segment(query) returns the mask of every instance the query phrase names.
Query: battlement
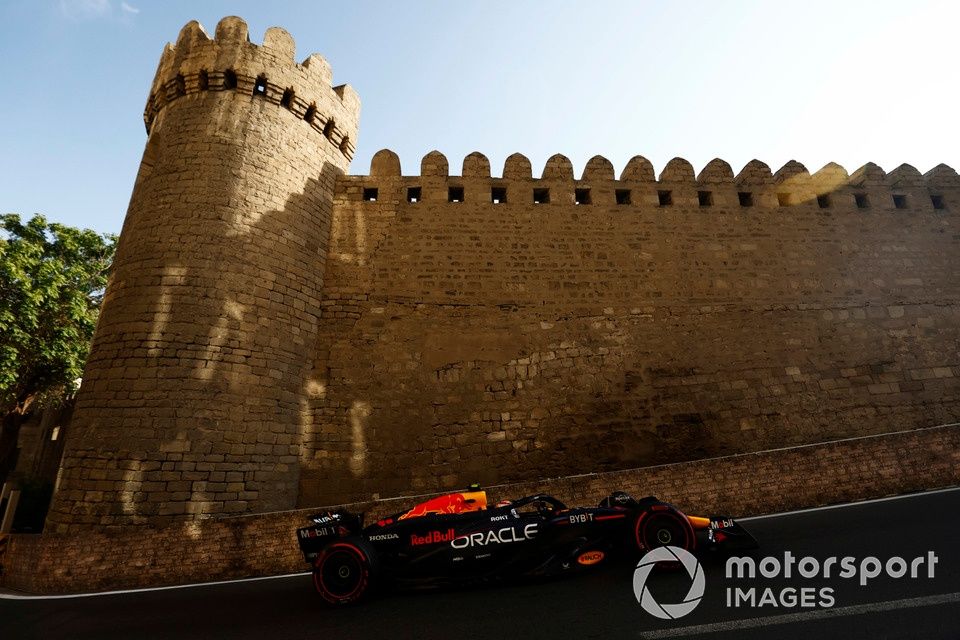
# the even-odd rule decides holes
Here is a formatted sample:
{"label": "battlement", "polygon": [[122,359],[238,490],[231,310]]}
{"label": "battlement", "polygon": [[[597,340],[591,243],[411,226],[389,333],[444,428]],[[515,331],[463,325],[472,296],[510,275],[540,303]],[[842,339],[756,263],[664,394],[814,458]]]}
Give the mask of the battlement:
{"label": "battlement", "polygon": [[225,17],[217,25],[214,39],[210,38],[200,23],[192,20],[182,28],[175,44],[167,44],[162,55],[144,112],[144,121],[149,135],[157,118],[166,106],[179,99],[208,91],[234,91],[239,94],[263,99],[281,108],[288,109],[294,117],[305,120],[320,134],[324,136],[349,160],[354,155],[360,104],[359,97],[349,85],[332,86],[332,71],[326,60],[318,54],[312,54],[299,64],[295,62],[295,43],[291,35],[282,28],[271,27],[266,32],[261,46],[250,42],[246,22],[237,17]]}
{"label": "battlement", "polygon": [[777,170],[754,159],[737,172],[720,158],[699,169],[680,157],[657,168],[642,155],[631,158],[618,174],[611,160],[595,155],[578,174],[569,158],[554,154],[537,171],[521,153],[510,155],[497,176],[483,153],[467,154],[457,175],[437,150],[423,156],[418,175],[404,175],[398,155],[385,149],[372,156],[369,175],[347,175],[358,128],[359,100],[349,86],[332,87],[330,66],[317,54],[296,63],[294,40],[284,29],[269,28],[260,44],[250,43],[246,22],[227,16],[211,38],[197,22],[189,22],[164,50],[144,114],[148,138],[76,403],[48,527],[64,532],[276,510],[463,486],[557,477],[804,444],[960,420],[960,287],[958,283],[960,175],[943,164],[923,174],[906,164],[888,173],[871,162],[851,173],[833,162],[813,173],[794,160]]}
{"label": "battlement", "polygon": [[826,210],[847,205],[857,209],[888,211],[903,209],[944,212],[960,210],[960,175],[944,163],[923,174],[906,163],[887,173],[871,162],[851,173],[833,162],[812,174],[800,163],[792,160],[775,172],[759,160],[751,160],[736,175],[728,162],[714,158],[697,174],[689,161],[682,158],[672,158],[656,177],[652,163],[641,155],[631,158],[617,179],[612,162],[601,156],[591,157],[577,180],[571,161],[559,153],[548,158],[539,178],[534,178],[530,161],[519,152],[507,157],[500,177],[492,176],[489,161],[481,152],[470,153],[463,161],[460,176],[450,174],[447,157],[435,150],[423,157],[419,176],[403,176],[398,156],[386,148],[373,156],[369,176],[349,176],[344,183],[356,187],[345,191],[348,199],[375,201],[373,188],[392,185],[399,179],[408,192],[395,194],[396,199],[461,202],[473,200],[491,204],[632,205],[666,208],[685,206],[722,211],[803,206]]}

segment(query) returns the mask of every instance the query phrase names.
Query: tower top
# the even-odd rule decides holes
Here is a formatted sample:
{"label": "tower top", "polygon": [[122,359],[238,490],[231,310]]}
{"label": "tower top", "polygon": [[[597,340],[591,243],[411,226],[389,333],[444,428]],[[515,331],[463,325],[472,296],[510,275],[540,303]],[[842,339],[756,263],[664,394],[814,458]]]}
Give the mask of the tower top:
{"label": "tower top", "polygon": [[295,60],[295,41],[288,32],[278,26],[267,29],[261,45],[250,43],[247,23],[239,17],[229,16],[219,21],[212,40],[199,22],[191,21],[182,28],[175,44],[167,44],[161,57],[144,113],[144,121],[149,135],[156,120],[166,106],[177,99],[204,91],[232,90],[243,94],[262,97],[306,120],[321,134],[327,137],[350,160],[354,152],[360,105],[359,97],[349,85],[332,86],[332,69],[320,54],[311,54],[299,64]]}

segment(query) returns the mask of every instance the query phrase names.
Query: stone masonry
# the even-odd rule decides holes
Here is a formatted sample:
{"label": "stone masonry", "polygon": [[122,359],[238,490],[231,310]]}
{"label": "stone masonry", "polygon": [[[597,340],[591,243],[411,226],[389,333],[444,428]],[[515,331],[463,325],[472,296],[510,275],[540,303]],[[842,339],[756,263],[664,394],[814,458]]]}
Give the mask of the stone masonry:
{"label": "stone masonry", "polygon": [[568,158],[553,156],[537,180],[523,155],[508,157],[501,177],[492,177],[486,157],[471,153],[458,175],[450,175],[446,158],[435,152],[424,158],[419,175],[402,176],[397,156],[384,150],[373,159],[370,176],[344,176],[337,180],[315,371],[323,394],[313,399],[301,454],[300,501],[304,505],[465,485],[526,480],[788,446],[955,421],[960,415],[960,279],[960,235],[956,226],[960,180],[944,165],[923,176],[906,164],[888,174],[870,164],[852,174],[832,164],[811,175],[795,161],[775,173],[755,160],[736,175],[723,160],[714,160],[698,174],[682,159],[671,160],[656,180],[650,162],[635,156],[617,179],[610,162],[595,156],[577,180]]}
{"label": "stone masonry", "polygon": [[[491,502],[545,491],[569,505],[595,505],[615,488],[639,496],[651,494],[673,502],[689,514],[727,514],[742,517],[950,486],[960,483],[960,424],[930,428],[689,462],[515,484],[487,487]],[[12,535],[6,553],[0,550],[0,586],[35,593],[63,593],[169,585],[296,572],[306,569],[295,535],[315,509],[174,522],[164,527],[130,527],[76,534]],[[409,496],[344,505],[350,512],[365,512],[367,523],[399,511],[428,496]]]}
{"label": "stone masonry", "polygon": [[689,162],[675,157],[656,177],[651,162],[637,155],[617,177],[609,160],[594,156],[578,178],[564,155],[550,157],[538,179],[524,155],[511,155],[497,177],[482,154],[469,154],[456,176],[438,151],[424,157],[418,174],[404,175],[394,152],[376,153],[367,176],[347,176],[360,103],[349,87],[330,87],[330,70],[318,55],[296,65],[290,35],[270,28],[261,47],[249,43],[244,22],[225,17],[212,40],[193,22],[163,54],[145,114],[149,136],[75,415],[49,523],[58,531],[337,503],[484,483],[515,482],[762,450],[926,426],[960,420],[960,177],[944,164],[923,175],[907,164],[887,173],[871,163],[850,174],[833,163],[812,174],[795,161],[776,171],[754,160],[735,175],[728,163],[715,159],[697,175]]}
{"label": "stone masonry", "polygon": [[61,530],[70,526],[140,523],[158,517],[273,510],[295,504],[299,474],[300,428],[322,308],[323,273],[336,177],[348,167],[357,130],[359,99],[348,86],[331,87],[331,70],[323,58],[313,54],[301,64],[294,63],[294,41],[283,29],[268,29],[262,47],[249,43],[246,24],[238,18],[224,18],[211,40],[197,22],[188,23],[162,56],[144,116],[149,137],[122,232],[112,276],[82,386],[49,523]]}

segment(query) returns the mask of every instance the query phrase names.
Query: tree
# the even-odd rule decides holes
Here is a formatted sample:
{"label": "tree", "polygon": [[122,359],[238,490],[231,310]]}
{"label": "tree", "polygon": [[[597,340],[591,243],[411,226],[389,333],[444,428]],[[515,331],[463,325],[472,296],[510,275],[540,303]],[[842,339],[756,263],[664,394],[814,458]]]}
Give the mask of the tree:
{"label": "tree", "polygon": [[116,237],[48,222],[38,214],[24,224],[16,214],[0,215],[0,373],[0,414],[3,418],[0,440],[0,478],[13,467],[19,426],[33,406],[62,402],[75,392],[88,354],[115,249]]}

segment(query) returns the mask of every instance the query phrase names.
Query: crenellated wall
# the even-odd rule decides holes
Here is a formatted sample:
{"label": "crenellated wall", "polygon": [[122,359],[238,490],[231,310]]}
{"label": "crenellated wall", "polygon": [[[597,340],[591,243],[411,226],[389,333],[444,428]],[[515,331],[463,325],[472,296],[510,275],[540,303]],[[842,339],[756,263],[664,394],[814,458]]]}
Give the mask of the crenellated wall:
{"label": "crenellated wall", "polygon": [[250,43],[245,22],[232,16],[219,22],[213,39],[194,21],[164,51],[144,111],[148,138],[76,408],[48,526],[59,532],[305,507],[439,490],[479,482],[490,484],[608,471],[907,429],[960,420],[960,177],[943,164],[924,175],[906,164],[888,174],[871,163],[850,174],[832,163],[812,175],[796,161],[776,171],[754,160],[735,175],[728,162],[713,160],[697,175],[689,162],[676,157],[656,176],[651,161],[634,156],[617,177],[609,160],[594,156],[577,179],[569,158],[555,154],[535,179],[530,161],[518,153],[507,158],[499,178],[481,153],[467,155],[457,176],[438,151],[423,157],[418,175],[403,175],[398,157],[386,149],[373,156],[369,176],[346,176],[357,136],[359,100],[349,86],[332,86],[330,68],[319,55],[295,62],[293,38],[280,28],[267,29],[262,46]]}
{"label": "crenellated wall", "polygon": [[261,97],[270,103],[287,109],[326,137],[349,162],[354,152],[360,103],[357,93],[348,85],[332,86],[332,69],[320,54],[311,54],[300,63],[295,63],[295,43],[291,35],[283,29],[275,27],[266,30],[262,46],[250,43],[246,22],[238,18],[228,16],[217,25],[215,39],[211,39],[199,23],[193,20],[182,28],[175,45],[167,43],[162,54],[144,112],[144,121],[148,135],[157,117],[166,106],[182,97],[208,91],[229,91],[252,97]]}
{"label": "crenellated wall", "polygon": [[261,46],[250,43],[246,23],[237,17],[221,19],[213,39],[195,21],[184,26],[175,45],[165,47],[145,110],[148,140],[120,238],[112,274],[76,404],[57,489],[47,522],[49,530],[66,531],[288,508],[296,506],[303,410],[312,391],[309,382],[322,303],[323,275],[336,177],[348,169],[356,136],[360,102],[349,86],[332,87],[329,65],[317,54],[296,63],[292,37],[280,28],[268,29]]}
{"label": "crenellated wall", "polygon": [[851,174],[833,163],[812,175],[796,161],[775,172],[753,160],[737,176],[723,160],[713,160],[697,176],[689,162],[676,157],[656,176],[649,160],[631,158],[617,180],[611,162],[597,155],[576,180],[570,160],[556,154],[535,179],[529,161],[517,153],[506,160],[501,177],[491,177],[489,161],[478,152],[465,157],[459,176],[450,174],[447,158],[435,151],[423,158],[419,175],[402,176],[398,156],[384,149],[373,158],[369,176],[341,176],[336,186],[317,360],[317,386],[302,454],[299,504],[307,505],[402,492],[588,472],[814,442],[951,421],[960,417],[957,212],[960,208],[960,178],[943,164],[923,176],[906,164],[888,174],[871,163]]}

